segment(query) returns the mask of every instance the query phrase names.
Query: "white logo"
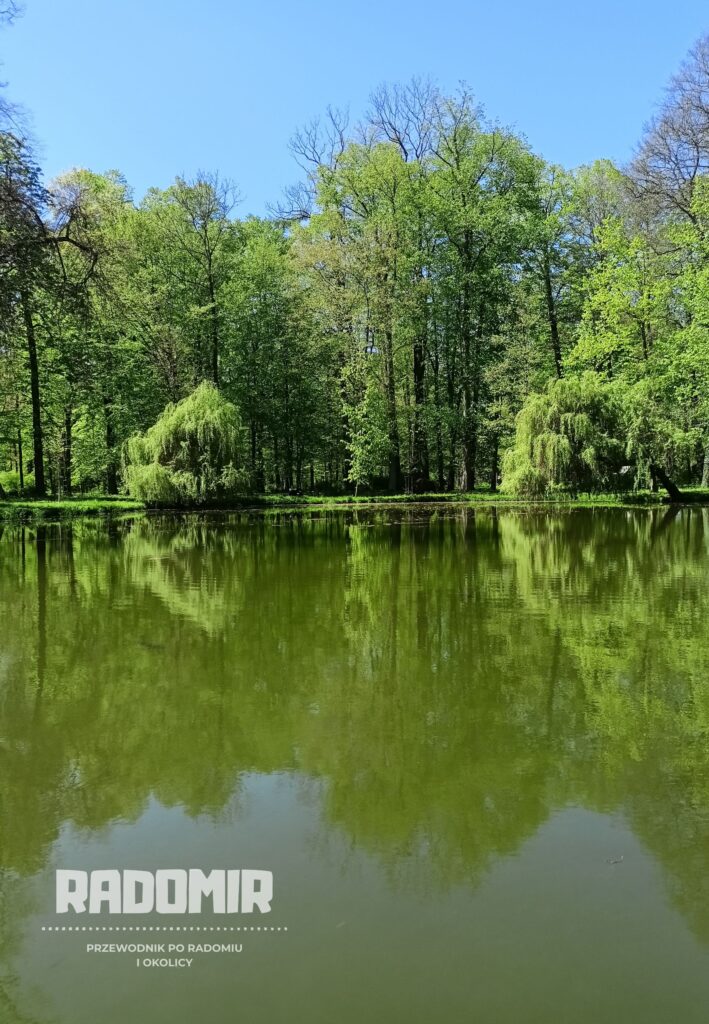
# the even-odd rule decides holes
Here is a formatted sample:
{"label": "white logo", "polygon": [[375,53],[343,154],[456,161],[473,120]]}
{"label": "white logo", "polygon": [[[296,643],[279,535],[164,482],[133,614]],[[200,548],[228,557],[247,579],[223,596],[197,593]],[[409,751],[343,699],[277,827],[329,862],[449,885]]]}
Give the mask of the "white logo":
{"label": "white logo", "polygon": [[111,914],[200,914],[204,900],[211,902],[211,910],[217,914],[251,913],[257,910],[261,913],[270,913],[273,894],[273,875],[271,871],[244,869],[215,869],[206,873],[197,868],[184,869],[162,869],[155,871],[114,869],[87,871],[64,869],[56,870],[56,913],[61,914],[69,912],[97,914],[106,911]]}

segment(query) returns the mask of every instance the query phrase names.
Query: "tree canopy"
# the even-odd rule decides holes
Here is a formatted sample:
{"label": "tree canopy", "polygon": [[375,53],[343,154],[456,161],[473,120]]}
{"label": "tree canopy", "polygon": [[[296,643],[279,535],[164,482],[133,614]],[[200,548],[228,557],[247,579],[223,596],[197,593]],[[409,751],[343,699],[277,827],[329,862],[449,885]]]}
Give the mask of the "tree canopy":
{"label": "tree canopy", "polygon": [[0,109],[0,484],[10,494],[177,489],[185,500],[227,487],[224,462],[210,479],[194,466],[211,464],[212,450],[173,468],[138,450],[169,430],[190,394],[198,408],[221,398],[243,428],[239,487],[250,492],[300,490],[327,492],[372,488],[392,492],[506,487],[524,495],[552,489],[596,490],[619,485],[618,464],[635,486],[709,484],[709,251],[707,247],[709,142],[709,36],[699,41],[671,83],[657,116],[645,130],[632,163],[622,169],[603,159],[571,170],[545,162],[520,135],[487,118],[466,87],[449,96],[424,79],[377,89],[360,124],[335,111],[295,132],[291,147],[303,175],[269,218],[238,217],[238,188],[216,172],[184,177],[137,200],[120,173],[77,170],[45,183],[30,142]]}

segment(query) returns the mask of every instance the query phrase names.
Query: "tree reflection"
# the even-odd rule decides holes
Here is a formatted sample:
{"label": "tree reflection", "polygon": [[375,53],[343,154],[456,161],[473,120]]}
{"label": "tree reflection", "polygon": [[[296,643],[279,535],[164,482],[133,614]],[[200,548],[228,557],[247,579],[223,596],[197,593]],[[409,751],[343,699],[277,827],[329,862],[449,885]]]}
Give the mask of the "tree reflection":
{"label": "tree reflection", "polygon": [[4,630],[0,656],[0,868],[26,876],[41,869],[64,822],[95,831],[113,820],[137,820],[150,798],[220,819],[246,772],[298,772],[323,781],[323,828],[337,826],[384,863],[393,884],[446,887],[475,881],[497,857],[514,851],[561,805],[621,811],[665,868],[673,900],[703,940],[709,941],[709,594],[706,587],[709,523],[706,510],[540,513],[421,510],[155,519],[6,530],[0,541],[0,606]]}

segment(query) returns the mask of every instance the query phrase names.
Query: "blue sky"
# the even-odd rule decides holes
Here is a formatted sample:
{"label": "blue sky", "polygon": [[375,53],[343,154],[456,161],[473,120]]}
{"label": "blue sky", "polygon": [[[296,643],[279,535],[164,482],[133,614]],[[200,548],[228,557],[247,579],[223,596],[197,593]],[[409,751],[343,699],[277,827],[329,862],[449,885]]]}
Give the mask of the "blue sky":
{"label": "blue sky", "polygon": [[25,0],[25,16],[0,34],[0,54],[10,97],[28,107],[47,177],[79,164],[97,171],[120,168],[139,197],[149,185],[166,186],[177,173],[189,175],[199,169],[218,170],[238,183],[243,196],[241,213],[262,213],[299,174],[286,147],[293,130],[331,104],[349,107],[354,116],[364,111],[370,90],[382,81],[406,81],[413,75],[429,76],[449,90],[465,79],[491,115],[520,130],[546,158],[572,167],[599,157],[626,159],[669,78],[695,39],[709,28],[707,0],[565,0],[442,0],[424,3],[419,0],[234,0]]}

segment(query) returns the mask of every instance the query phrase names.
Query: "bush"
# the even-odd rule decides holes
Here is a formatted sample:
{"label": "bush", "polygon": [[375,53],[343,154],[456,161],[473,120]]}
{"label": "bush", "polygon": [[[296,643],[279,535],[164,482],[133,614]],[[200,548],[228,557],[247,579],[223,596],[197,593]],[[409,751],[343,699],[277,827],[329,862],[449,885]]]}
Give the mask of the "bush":
{"label": "bush", "polygon": [[146,501],[192,504],[227,498],[239,492],[245,481],[245,475],[241,467],[243,432],[238,409],[211,384],[204,381],[187,397],[176,404],[169,404],[154,425],[143,434],[134,436],[127,443],[124,455],[124,477],[129,494]]}
{"label": "bush", "polygon": [[[15,471],[4,471],[0,473],[0,488],[9,497],[20,496],[20,484],[19,473]],[[34,477],[33,473],[24,473],[24,491],[25,495],[32,492],[34,488]]]}
{"label": "bush", "polygon": [[617,480],[623,463],[624,445],[621,439],[623,432],[621,411],[609,389],[595,373],[588,372],[579,376],[564,378],[551,382],[543,393],[530,396],[517,416],[515,438],[512,446],[503,459],[503,489],[520,496],[540,497],[559,491],[574,493],[598,491],[612,488]]}

